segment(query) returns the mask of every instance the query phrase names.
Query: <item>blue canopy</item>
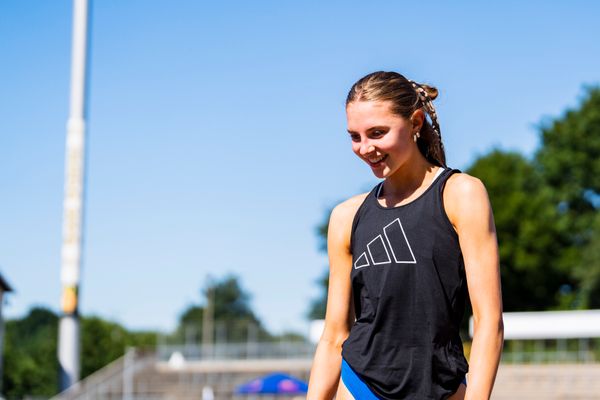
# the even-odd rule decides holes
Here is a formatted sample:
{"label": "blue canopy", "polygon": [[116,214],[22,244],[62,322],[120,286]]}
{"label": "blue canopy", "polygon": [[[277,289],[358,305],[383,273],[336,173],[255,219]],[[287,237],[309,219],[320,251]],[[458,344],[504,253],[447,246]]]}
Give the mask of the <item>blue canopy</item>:
{"label": "blue canopy", "polygon": [[308,389],[307,383],[292,376],[281,373],[273,373],[250,381],[237,387],[235,391],[236,394],[299,394],[306,393]]}

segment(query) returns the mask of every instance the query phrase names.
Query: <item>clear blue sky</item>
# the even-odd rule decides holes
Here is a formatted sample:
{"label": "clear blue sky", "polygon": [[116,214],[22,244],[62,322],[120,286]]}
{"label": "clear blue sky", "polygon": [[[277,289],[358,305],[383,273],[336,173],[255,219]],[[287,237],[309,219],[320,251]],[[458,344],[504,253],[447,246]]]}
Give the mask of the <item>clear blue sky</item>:
{"label": "clear blue sky", "polygon": [[[260,318],[275,332],[290,329],[308,331],[303,315],[320,288],[314,283],[324,270],[327,258],[318,251],[315,229],[329,206],[376,184],[369,168],[353,156],[345,128],[344,99],[353,81],[374,70],[396,70],[417,81],[433,84],[440,90],[437,108],[450,166],[464,168],[495,145],[532,154],[538,144],[537,124],[577,104],[584,85],[600,82],[600,3],[591,1],[551,2],[418,2],[378,1],[236,2],[96,0],[92,7],[88,146],[84,257],[81,307],[83,314],[97,314],[135,328],[173,329],[179,315],[189,304],[201,302],[200,290],[208,273],[220,278],[229,272],[238,274]],[[0,270],[16,289],[5,308],[7,317],[21,316],[35,303],[58,309],[65,136],[69,101],[72,1],[4,0],[0,4]]]}

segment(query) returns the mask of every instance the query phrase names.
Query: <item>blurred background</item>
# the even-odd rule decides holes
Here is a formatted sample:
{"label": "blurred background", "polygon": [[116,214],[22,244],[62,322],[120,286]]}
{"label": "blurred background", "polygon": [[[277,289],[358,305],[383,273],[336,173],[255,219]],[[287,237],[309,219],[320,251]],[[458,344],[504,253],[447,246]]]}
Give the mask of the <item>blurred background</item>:
{"label": "blurred background", "polygon": [[[248,382],[273,372],[286,372],[289,392],[302,398],[302,380],[306,383],[325,308],[328,270],[325,238],[329,213],[333,205],[378,183],[367,167],[353,155],[345,124],[344,98],[354,81],[375,70],[393,70],[438,88],[437,109],[449,165],[478,177],[486,184],[494,210],[500,247],[504,310],[510,313],[528,312],[524,330],[510,330],[509,321],[524,314],[507,314],[507,340],[493,398],[598,398],[600,377],[600,279],[600,28],[597,22],[600,6],[594,1],[477,3],[432,1],[425,4],[385,1],[230,2],[99,0],[89,3],[82,263],[78,299],[81,333],[81,384],[59,397],[58,326],[61,315],[61,257],[67,121],[69,117],[73,15],[73,1],[5,0],[0,3],[0,222],[0,296],[4,320],[1,392],[5,398],[205,398],[243,398],[253,391],[234,392]],[[470,340],[469,321],[465,319],[463,337],[467,354]],[[553,328],[567,325],[574,328],[566,334]]]}

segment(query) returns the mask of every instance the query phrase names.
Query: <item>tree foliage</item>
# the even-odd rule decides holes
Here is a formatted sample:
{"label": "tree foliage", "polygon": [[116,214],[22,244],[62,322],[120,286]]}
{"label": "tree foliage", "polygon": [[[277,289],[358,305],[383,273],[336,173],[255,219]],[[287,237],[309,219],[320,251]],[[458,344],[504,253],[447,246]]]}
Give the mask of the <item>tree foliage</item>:
{"label": "tree foliage", "polygon": [[179,324],[174,336],[171,340],[179,343],[186,342],[201,343],[201,335],[203,331],[204,315],[209,298],[213,300],[214,336],[220,342],[244,342],[248,340],[267,341],[273,340],[273,336],[264,328],[263,324],[253,311],[250,302],[251,296],[241,285],[236,275],[230,274],[216,281],[209,281],[201,291],[202,296],[205,300],[203,305],[191,305],[185,309],[180,318]]}
{"label": "tree foliage", "polygon": [[219,336],[225,334],[228,336],[219,338],[224,342],[244,342],[248,339],[249,329],[256,329],[255,333],[255,339],[260,341],[271,340],[272,337],[263,326],[262,323],[252,310],[250,303],[251,295],[241,287],[237,276],[231,274],[209,286],[204,289],[204,295],[209,296],[211,292],[214,300],[214,306],[215,326],[222,329],[216,331]]}
{"label": "tree foliage", "polygon": [[[58,365],[57,356],[58,316],[48,308],[34,307],[24,318],[7,321],[6,327],[3,387],[6,398],[22,398],[28,396],[48,397],[58,393]],[[83,378],[123,355],[127,346],[146,347],[155,345],[155,332],[130,332],[116,323],[103,320],[98,317],[82,317],[81,322],[81,377]]]}
{"label": "tree foliage", "polygon": [[568,109],[562,117],[546,121],[541,127],[541,146],[536,155],[536,162],[548,184],[554,191],[555,196],[558,201],[564,201],[563,207],[565,211],[573,212],[571,216],[574,220],[582,219],[596,211],[600,194],[600,87],[588,87],[578,107],[572,109]]}
{"label": "tree foliage", "polygon": [[33,396],[49,396],[55,394],[58,388],[57,338],[58,318],[52,311],[39,307],[30,310],[29,314],[20,320],[10,320],[6,322],[5,333],[3,390],[6,398],[20,398],[26,395]]}
{"label": "tree foliage", "polygon": [[[310,320],[324,319],[325,318],[329,281],[329,265],[324,270],[322,274],[315,282],[320,291],[317,297],[311,300],[308,310],[305,317]],[[323,221],[316,227],[316,232],[319,244],[318,245],[319,250],[323,253],[327,253],[327,238],[329,223],[329,219],[332,211],[332,207],[325,212]]]}
{"label": "tree foliage", "polygon": [[579,105],[566,111],[562,117],[546,121],[541,127],[541,145],[534,159],[553,195],[553,200],[560,213],[559,222],[567,241],[562,244],[563,254],[559,261],[564,269],[569,270],[577,284],[568,291],[573,293],[571,304],[566,305],[570,308],[600,307],[600,301],[597,295],[600,291],[600,249],[600,226],[598,212],[600,204],[600,86],[591,86],[586,88]]}
{"label": "tree foliage", "polygon": [[87,376],[113,361],[122,356],[128,347],[132,347],[145,348],[154,347],[156,343],[156,333],[152,332],[130,332],[122,326],[114,322],[104,320],[96,316],[82,318],[81,331],[82,350],[81,363],[81,373],[83,377]]}
{"label": "tree foliage", "polygon": [[557,223],[557,209],[552,200],[552,195],[535,165],[516,152],[505,152],[496,149],[476,160],[466,172],[481,179],[485,184],[493,208],[499,246],[500,266],[502,280],[503,302],[505,311],[542,310],[549,308],[560,308],[560,292],[563,285],[571,282],[569,274],[556,260],[560,259],[565,239]]}

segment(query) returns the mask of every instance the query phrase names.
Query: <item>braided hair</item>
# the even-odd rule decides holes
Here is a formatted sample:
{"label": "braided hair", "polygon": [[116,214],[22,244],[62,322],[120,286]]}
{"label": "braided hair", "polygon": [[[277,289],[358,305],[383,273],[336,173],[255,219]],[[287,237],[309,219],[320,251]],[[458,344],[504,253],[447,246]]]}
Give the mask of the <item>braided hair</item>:
{"label": "braided hair", "polygon": [[401,74],[394,72],[378,71],[367,75],[356,82],[349,91],[346,101],[346,106],[355,101],[388,101],[392,103],[391,112],[407,119],[418,109],[422,109],[430,120],[425,119],[421,128],[417,135],[417,146],[425,158],[434,165],[446,167],[445,152],[441,137],[441,132],[436,111],[433,105],[433,100],[438,96],[438,91],[435,87],[415,82],[407,79]]}

